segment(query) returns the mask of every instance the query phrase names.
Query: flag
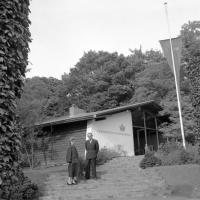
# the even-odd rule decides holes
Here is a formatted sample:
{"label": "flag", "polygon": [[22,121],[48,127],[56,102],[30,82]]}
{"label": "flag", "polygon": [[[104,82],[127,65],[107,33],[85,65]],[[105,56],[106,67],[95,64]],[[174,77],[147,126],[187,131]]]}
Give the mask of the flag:
{"label": "flag", "polygon": [[[180,66],[181,56],[182,42],[181,37],[176,37],[178,38],[173,38],[171,39],[173,52],[174,57],[175,71],[176,71],[177,83],[180,90]],[[173,66],[171,50],[170,41],[171,40],[168,39],[164,40],[160,40],[160,42],[165,58],[166,58],[169,65],[173,73],[174,73]]]}

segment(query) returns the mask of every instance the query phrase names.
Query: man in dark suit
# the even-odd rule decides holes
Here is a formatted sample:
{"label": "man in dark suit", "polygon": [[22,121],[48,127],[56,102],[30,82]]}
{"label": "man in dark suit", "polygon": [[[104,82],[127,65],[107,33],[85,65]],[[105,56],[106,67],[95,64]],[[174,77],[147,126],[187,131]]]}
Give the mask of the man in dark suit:
{"label": "man in dark suit", "polygon": [[86,155],[86,172],[85,177],[86,179],[90,179],[90,166],[92,170],[92,178],[96,179],[97,178],[96,175],[96,160],[99,149],[99,145],[97,140],[93,139],[93,136],[91,132],[90,132],[87,134],[88,140],[87,139],[85,143]]}

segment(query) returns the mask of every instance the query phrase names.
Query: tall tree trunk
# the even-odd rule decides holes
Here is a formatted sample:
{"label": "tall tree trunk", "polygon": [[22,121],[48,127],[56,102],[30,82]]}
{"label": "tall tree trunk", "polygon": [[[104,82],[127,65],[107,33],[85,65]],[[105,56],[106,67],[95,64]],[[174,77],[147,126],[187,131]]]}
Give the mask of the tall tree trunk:
{"label": "tall tree trunk", "polygon": [[31,160],[29,155],[28,152],[28,151],[25,145],[24,146],[25,152],[29,163],[29,167],[32,168],[31,165],[32,167],[31,163]]}
{"label": "tall tree trunk", "polygon": [[32,163],[31,167],[33,170],[34,166],[34,144],[31,144],[31,163]]}

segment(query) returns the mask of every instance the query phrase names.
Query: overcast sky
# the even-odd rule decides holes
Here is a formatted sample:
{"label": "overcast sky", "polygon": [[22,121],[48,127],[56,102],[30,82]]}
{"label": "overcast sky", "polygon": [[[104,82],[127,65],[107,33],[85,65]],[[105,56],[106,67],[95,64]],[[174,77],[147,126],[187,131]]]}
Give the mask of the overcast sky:
{"label": "overcast sky", "polygon": [[[30,45],[30,50],[29,58],[31,71],[27,73],[27,77],[38,76],[55,77],[60,79],[62,74],[67,73],[77,63],[84,53],[90,50],[102,50],[112,52],[116,51],[125,55],[130,54],[129,49],[139,48],[141,44],[143,51],[150,49],[161,49],[158,40],[168,38],[168,33],[164,5],[165,0],[32,0],[30,8],[31,10],[30,19],[32,23],[30,29],[33,41]],[[172,37],[179,35],[181,26],[189,21],[200,20],[200,0],[168,0],[168,8]]]}

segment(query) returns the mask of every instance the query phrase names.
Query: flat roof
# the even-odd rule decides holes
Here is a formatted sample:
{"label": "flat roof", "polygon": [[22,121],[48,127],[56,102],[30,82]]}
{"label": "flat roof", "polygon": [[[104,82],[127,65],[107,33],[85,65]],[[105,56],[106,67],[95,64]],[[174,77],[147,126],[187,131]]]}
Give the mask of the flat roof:
{"label": "flat roof", "polygon": [[36,126],[41,126],[43,127],[53,125],[69,123],[80,121],[85,121],[96,118],[106,116],[104,115],[109,115],[121,112],[128,110],[132,110],[138,107],[150,108],[157,112],[163,109],[162,108],[162,107],[158,105],[155,101],[151,100],[153,101],[148,101],[140,103],[131,104],[114,108],[100,111],[85,113],[78,114],[74,116],[70,117],[71,116],[65,116],[54,118],[47,120],[44,121],[40,123],[36,123]]}

